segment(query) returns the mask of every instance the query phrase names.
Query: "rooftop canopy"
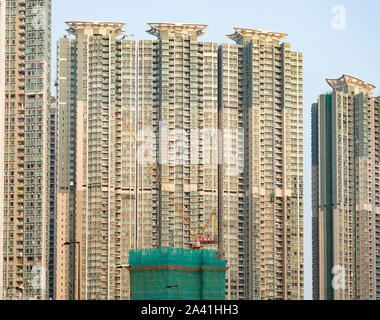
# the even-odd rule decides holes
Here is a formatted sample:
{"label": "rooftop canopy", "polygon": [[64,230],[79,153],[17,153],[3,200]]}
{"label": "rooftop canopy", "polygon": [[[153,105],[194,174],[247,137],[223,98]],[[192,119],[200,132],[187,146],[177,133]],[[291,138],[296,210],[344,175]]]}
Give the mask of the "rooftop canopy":
{"label": "rooftop canopy", "polygon": [[339,88],[346,86],[353,86],[369,94],[376,88],[374,85],[365,82],[357,78],[347,75],[343,75],[341,78],[337,79],[326,79],[327,83],[334,89]]}
{"label": "rooftop canopy", "polygon": [[279,41],[287,37],[288,35],[289,34],[268,31],[256,29],[242,28],[238,28],[234,27],[235,33],[226,36],[238,43],[242,42],[244,38],[255,39],[266,41]]}
{"label": "rooftop canopy", "polygon": [[112,31],[117,35],[122,35],[125,31],[121,29],[125,26],[125,23],[117,22],[110,22],[90,21],[66,21],[68,22],[64,22],[69,26],[68,32],[72,34],[75,34],[77,30],[83,30],[87,29],[91,30],[96,29],[100,29]]}
{"label": "rooftop canopy", "polygon": [[193,35],[200,36],[204,34],[203,30],[208,26],[204,24],[177,23],[148,23],[151,29],[150,28],[147,32],[153,35],[158,37],[160,36],[160,32],[165,31],[169,33],[167,34],[178,34],[182,35],[189,36]]}

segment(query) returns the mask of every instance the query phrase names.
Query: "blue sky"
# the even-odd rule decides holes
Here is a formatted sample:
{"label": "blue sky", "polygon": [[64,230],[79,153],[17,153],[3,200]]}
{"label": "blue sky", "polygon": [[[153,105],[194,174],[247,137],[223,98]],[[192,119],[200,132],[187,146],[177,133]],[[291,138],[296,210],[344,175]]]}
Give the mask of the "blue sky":
{"label": "blue sky", "polygon": [[[142,0],[138,1],[124,0],[53,0],[53,79],[55,75],[55,54],[56,40],[64,35],[66,27],[63,21],[79,20],[118,21],[126,23],[125,32],[135,35],[131,39],[153,39],[146,31],[148,22],[173,22],[204,23],[209,25],[204,36],[200,37],[201,41],[223,42],[232,43],[225,35],[233,32],[233,27],[257,28],[290,34],[284,41],[290,42],[293,50],[300,51],[304,53],[304,77],[305,181],[305,299],[311,299],[312,280],[311,273],[311,124],[310,110],[311,104],[316,101],[318,94],[330,91],[325,79],[339,77],[343,74],[349,74],[380,87],[380,1],[372,0],[325,0],[321,1],[313,0],[189,0]],[[332,23],[335,15],[332,11],[336,5],[344,6],[346,13],[346,29],[334,29]],[[380,95],[378,87],[373,94]]]}

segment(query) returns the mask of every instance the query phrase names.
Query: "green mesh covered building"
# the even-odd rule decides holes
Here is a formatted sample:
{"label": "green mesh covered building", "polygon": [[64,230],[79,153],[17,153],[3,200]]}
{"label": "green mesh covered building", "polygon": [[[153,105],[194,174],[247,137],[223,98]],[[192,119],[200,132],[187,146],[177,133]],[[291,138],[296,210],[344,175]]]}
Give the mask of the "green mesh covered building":
{"label": "green mesh covered building", "polygon": [[225,289],[226,261],[217,259],[217,250],[191,250],[166,248],[164,249],[147,249],[130,251],[129,263],[130,267],[131,300],[178,300],[219,300],[225,300]]}

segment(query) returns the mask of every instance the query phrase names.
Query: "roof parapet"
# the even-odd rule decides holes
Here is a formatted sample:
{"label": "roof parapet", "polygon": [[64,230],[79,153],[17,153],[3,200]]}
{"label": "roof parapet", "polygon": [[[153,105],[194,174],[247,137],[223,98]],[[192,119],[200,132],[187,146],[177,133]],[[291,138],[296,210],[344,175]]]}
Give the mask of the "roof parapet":
{"label": "roof parapet", "polygon": [[327,83],[334,89],[340,88],[346,86],[353,86],[369,94],[376,88],[374,85],[365,82],[357,78],[344,74],[341,78],[337,79],[326,79]]}
{"label": "roof parapet", "polygon": [[75,35],[75,34],[77,30],[94,29],[100,29],[109,30],[114,32],[116,36],[123,34],[125,31],[121,29],[125,26],[125,23],[119,22],[108,22],[98,21],[100,22],[94,21],[66,21],[65,23],[70,27],[67,31],[71,34]]}
{"label": "roof parapet", "polygon": [[227,37],[238,43],[243,43],[241,42],[245,39],[244,38],[252,39],[256,39],[266,41],[279,41],[287,37],[289,35],[285,33],[274,32],[257,29],[241,28],[234,27],[235,32],[236,33],[227,35]]}
{"label": "roof parapet", "polygon": [[189,36],[193,35],[200,36],[204,34],[203,30],[209,25],[203,24],[180,23],[148,23],[151,29],[147,30],[148,33],[157,37],[159,37],[161,31],[166,31],[170,34],[174,35],[175,34],[179,34],[185,36]]}

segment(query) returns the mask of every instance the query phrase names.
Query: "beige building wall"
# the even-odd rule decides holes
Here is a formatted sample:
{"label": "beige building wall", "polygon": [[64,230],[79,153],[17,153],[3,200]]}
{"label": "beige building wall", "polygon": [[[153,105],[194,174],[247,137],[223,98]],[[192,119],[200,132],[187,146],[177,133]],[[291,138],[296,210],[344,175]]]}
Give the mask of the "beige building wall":
{"label": "beige building wall", "polygon": [[[207,25],[176,23],[151,23],[149,32],[158,39],[141,41],[117,40],[123,24],[98,22],[69,22],[70,32],[75,38],[59,40],[62,46],[73,41],[74,46],[66,52],[60,52],[58,61],[62,65],[75,60],[75,65],[66,68],[66,73],[59,81],[59,90],[66,90],[66,96],[59,108],[67,108],[68,96],[75,92],[73,107],[76,125],[68,130],[76,137],[74,154],[69,161],[75,163],[75,227],[75,240],[81,242],[81,299],[129,299],[129,280],[126,271],[115,266],[128,264],[128,250],[160,247],[197,248],[201,236],[218,238],[217,223],[223,213],[222,225],[225,257],[228,262],[226,289],[227,299],[303,299],[303,217],[302,54],[292,51],[289,44],[279,42],[286,35],[258,30],[236,28],[236,34],[229,36],[238,44],[222,45],[199,41]],[[58,194],[61,240],[68,228],[64,217],[67,213],[67,195],[63,192]],[[224,133],[222,157],[218,153],[219,129]],[[217,242],[204,244],[204,248],[217,248]],[[63,260],[68,259],[66,251],[60,250]],[[74,82],[70,84],[70,74],[77,74]]]}
{"label": "beige building wall", "polygon": [[[281,42],[287,34],[253,29],[235,28],[235,33],[227,36],[236,42],[236,46],[240,51],[238,66],[231,69],[239,69],[238,79],[224,77],[223,81],[239,87],[239,97],[244,121],[242,126],[245,130],[244,178],[241,182],[246,196],[239,198],[239,204],[242,209],[239,213],[240,218],[246,225],[239,234],[240,269],[239,280],[242,285],[239,289],[239,297],[244,299],[267,300],[279,299],[288,300],[302,300],[304,296],[303,225],[303,60],[302,53],[291,50],[289,43]],[[222,60],[221,73],[231,68],[226,60]]]}
{"label": "beige building wall", "polygon": [[374,86],[352,76],[344,75],[338,79],[326,79],[333,90],[329,93],[321,95],[317,104],[313,105],[313,156],[315,169],[313,179],[314,183],[319,185],[313,197],[315,214],[319,218],[314,221],[314,244],[313,253],[315,261],[318,265],[314,267],[314,299],[329,300],[375,300],[379,298],[379,290],[378,217],[380,205],[379,188],[380,184],[379,169],[379,99],[371,96]]}
{"label": "beige building wall", "polygon": [[[4,109],[5,101],[5,29],[6,9],[5,0],[0,0],[0,107],[0,128],[5,128],[4,127],[5,119],[4,117],[5,113],[5,107]],[[3,244],[4,220],[3,212],[4,214],[4,153],[0,151],[0,301],[5,295],[3,284]],[[5,131],[2,129],[0,132],[0,150],[4,150],[4,137]]]}
{"label": "beige building wall", "polygon": [[75,153],[75,142],[73,132],[75,125],[74,107],[75,103],[72,98],[71,89],[72,81],[76,81],[73,75],[73,68],[71,54],[73,49],[74,43],[72,39],[64,38],[59,40],[57,48],[57,93],[58,99],[57,103],[58,107],[57,150],[57,161],[58,165],[57,176],[57,193],[56,226],[57,232],[56,293],[56,300],[68,300],[74,298],[76,290],[76,254],[74,246],[64,246],[64,243],[75,241],[75,187],[74,183],[75,173],[75,163],[72,158]]}
{"label": "beige building wall", "polygon": [[[207,226],[207,222],[217,219],[218,197],[218,156],[217,152],[218,140],[218,44],[209,42],[202,42],[198,38],[203,35],[207,25],[179,23],[149,23],[150,28],[149,33],[155,36],[158,40],[139,42],[139,53],[144,55],[139,57],[139,64],[149,66],[144,60],[149,59],[153,73],[139,77],[139,91],[144,87],[149,87],[153,76],[152,94],[142,102],[139,96],[139,108],[151,108],[152,120],[150,129],[157,138],[153,147],[153,154],[151,163],[153,192],[153,242],[160,247],[191,248],[203,234],[204,227],[209,234],[213,233],[212,222]],[[148,209],[150,202],[143,201],[138,204]],[[215,248],[215,243],[207,247]],[[148,215],[147,220],[152,218]]]}
{"label": "beige building wall", "polygon": [[219,208],[219,214],[223,213],[223,239],[225,258],[227,259],[226,284],[226,299],[231,300],[243,299],[245,293],[244,276],[240,277],[243,266],[242,259],[241,242],[239,238],[245,235],[246,230],[242,221],[244,209],[244,197],[245,197],[243,176],[244,174],[244,134],[242,104],[240,97],[241,93],[241,79],[238,66],[241,58],[241,51],[236,44],[222,44],[219,49],[219,66],[220,70],[219,87],[219,112],[220,122],[219,126],[223,139],[223,160],[221,163],[221,170],[222,180],[219,185],[222,208]]}
{"label": "beige building wall", "polygon": [[[157,58],[153,52],[158,49],[158,43],[150,40],[142,40],[138,41],[137,54],[138,66],[137,79],[137,133],[136,137],[137,145],[137,188],[136,192],[137,202],[137,214],[139,221],[136,232],[137,236],[135,241],[136,249],[151,248],[157,248],[159,241],[159,232],[158,228],[159,214],[159,190],[158,185],[161,178],[160,169],[155,160],[158,146],[156,136],[159,128],[153,124],[158,122],[159,113],[155,110],[153,101],[155,90],[155,63],[157,63]],[[129,125],[133,128],[134,122]],[[133,226],[130,227],[132,232]]]}
{"label": "beige building wall", "polygon": [[57,254],[56,267],[56,300],[70,300],[70,290],[73,290],[72,285],[72,281],[70,282],[71,275],[68,270],[70,270],[69,265],[70,264],[68,260],[70,248],[62,245],[69,239],[68,229],[69,223],[69,198],[68,194],[59,193],[57,201],[57,212],[56,217],[57,231],[56,240],[57,238],[56,249]]}
{"label": "beige building wall", "polygon": [[[61,117],[59,142],[63,149],[70,142],[70,156],[60,155],[62,162],[76,164],[69,173],[70,181],[61,181],[63,186],[70,184],[67,190],[60,188],[59,201],[67,201],[65,194],[70,189],[70,214],[73,220],[68,229],[73,230],[70,241],[80,242],[80,274],[78,275],[78,260],[76,253],[62,258],[76,266],[74,270],[70,271],[72,287],[76,289],[70,298],[77,298],[78,277],[80,277],[80,299],[93,300],[129,299],[129,281],[125,271],[116,267],[128,263],[129,250],[136,248],[136,84],[136,46],[134,41],[121,40],[123,23],[105,22],[68,22],[70,36],[59,40],[59,54],[58,58],[61,74],[58,82],[59,102],[62,113]],[[142,234],[150,239],[149,234],[140,227]],[[59,229],[65,230],[65,222],[61,222]],[[61,216],[68,213],[62,208]],[[65,123],[67,132],[63,130]]]}
{"label": "beige building wall", "polygon": [[[3,289],[9,297],[19,297],[37,299],[46,299],[50,294],[48,286],[48,250],[49,242],[48,233],[49,199],[48,194],[50,135],[48,124],[50,120],[50,74],[51,0],[43,0],[38,7],[31,6],[36,2],[29,0],[6,1],[8,7],[6,24],[8,31],[4,38],[10,41],[6,45],[5,87],[4,120],[5,135],[4,156],[4,205],[3,216],[4,237],[3,248],[5,265],[3,269]],[[25,41],[27,31],[29,41]]]}

